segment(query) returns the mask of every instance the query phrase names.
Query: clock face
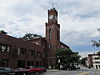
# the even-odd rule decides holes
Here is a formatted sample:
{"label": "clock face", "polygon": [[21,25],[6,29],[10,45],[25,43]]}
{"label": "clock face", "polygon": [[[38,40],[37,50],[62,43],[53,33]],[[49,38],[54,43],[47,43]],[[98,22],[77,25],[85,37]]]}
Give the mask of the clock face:
{"label": "clock face", "polygon": [[53,19],[54,17],[54,15],[50,15],[49,18],[49,19]]}

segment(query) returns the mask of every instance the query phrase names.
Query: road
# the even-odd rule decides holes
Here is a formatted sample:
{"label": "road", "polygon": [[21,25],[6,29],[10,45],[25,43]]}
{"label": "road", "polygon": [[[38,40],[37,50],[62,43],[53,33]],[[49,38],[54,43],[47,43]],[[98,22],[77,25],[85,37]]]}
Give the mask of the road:
{"label": "road", "polygon": [[54,70],[48,71],[40,75],[100,75],[100,70],[87,69],[79,69],[81,70],[73,71],[68,71],[58,70]]}

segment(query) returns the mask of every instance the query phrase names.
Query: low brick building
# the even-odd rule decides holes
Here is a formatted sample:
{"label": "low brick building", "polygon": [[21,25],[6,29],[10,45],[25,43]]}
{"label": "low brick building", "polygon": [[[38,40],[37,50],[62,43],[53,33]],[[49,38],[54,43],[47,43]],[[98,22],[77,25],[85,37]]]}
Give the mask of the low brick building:
{"label": "low brick building", "polygon": [[9,66],[13,68],[20,67],[25,67],[30,65],[37,66],[43,66],[47,67],[52,66],[50,67],[55,68],[56,64],[56,59],[55,55],[57,48],[69,48],[69,47],[60,41],[60,24],[58,24],[58,13],[56,9],[55,8],[51,8],[53,9],[48,10],[48,21],[49,22],[45,23],[46,29],[46,33],[44,38],[38,38],[30,40],[24,41],[26,40],[19,39],[5,34],[1,34],[0,32],[0,64],[1,64],[0,66]]}
{"label": "low brick building", "polygon": [[2,65],[0,66],[5,66],[20,67],[24,67],[30,65],[37,66],[41,66],[43,62],[42,57],[43,52],[43,48],[42,47],[32,43],[29,41],[27,41],[20,39],[15,38],[8,35],[2,34],[0,34],[0,61],[3,61],[1,63]]}

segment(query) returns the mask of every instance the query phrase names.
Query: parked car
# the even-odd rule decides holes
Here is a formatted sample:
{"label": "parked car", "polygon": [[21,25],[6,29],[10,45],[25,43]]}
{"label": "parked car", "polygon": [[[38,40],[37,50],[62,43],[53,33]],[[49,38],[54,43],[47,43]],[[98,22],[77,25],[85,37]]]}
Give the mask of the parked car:
{"label": "parked car", "polygon": [[37,67],[31,66],[27,66],[26,69],[28,69],[29,72],[46,72],[46,68],[44,67]]}
{"label": "parked car", "polygon": [[36,71],[34,66],[27,66],[26,69],[30,72],[35,72]]}
{"label": "parked car", "polygon": [[37,67],[37,69],[41,72],[46,72],[46,68],[44,67]]}
{"label": "parked car", "polygon": [[25,75],[23,74],[28,75],[29,75],[29,71],[27,69],[23,68],[18,68],[14,70],[15,74],[16,75]]}
{"label": "parked car", "polygon": [[0,75],[15,75],[15,72],[9,67],[0,67]]}
{"label": "parked car", "polygon": [[25,68],[29,71],[29,75],[38,75],[39,71],[38,69],[37,69],[33,66],[28,66]]}

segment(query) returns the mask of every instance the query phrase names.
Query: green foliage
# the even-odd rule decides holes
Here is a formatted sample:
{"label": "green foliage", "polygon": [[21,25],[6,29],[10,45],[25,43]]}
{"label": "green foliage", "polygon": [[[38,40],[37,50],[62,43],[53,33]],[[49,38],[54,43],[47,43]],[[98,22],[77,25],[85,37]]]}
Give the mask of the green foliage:
{"label": "green foliage", "polygon": [[58,50],[57,48],[56,55],[57,57],[61,58],[65,58],[69,56],[72,52],[71,49],[66,49],[68,48],[64,49],[66,48],[59,48]]}
{"label": "green foliage", "polygon": [[77,52],[72,52],[72,50],[67,48],[59,48],[58,50],[57,48],[56,55],[57,59],[61,59],[61,62],[67,64],[67,65],[77,63],[79,62],[80,57]]}
{"label": "green foliage", "polygon": [[70,59],[71,57],[71,62],[72,62],[75,63],[73,62],[79,63],[79,60],[81,56],[76,53],[72,53]]}
{"label": "green foliage", "polygon": [[[97,40],[92,40],[92,45],[96,47],[100,47],[100,40],[95,41]],[[100,32],[100,28],[96,28],[98,29],[96,30]]]}
{"label": "green foliage", "polygon": [[83,66],[86,66],[86,63],[87,57],[85,57],[81,59],[80,62]]}
{"label": "green foliage", "polygon": [[97,40],[92,40],[92,45],[96,47],[100,47],[100,40],[96,41]]}
{"label": "green foliage", "polygon": [[26,33],[22,38],[21,36],[21,39],[28,40],[29,40],[42,37],[41,35],[34,34],[30,33]]}
{"label": "green foliage", "polygon": [[100,57],[100,51],[96,53],[99,55]]}
{"label": "green foliage", "polygon": [[0,33],[5,34],[6,34],[8,33],[3,30],[0,30]]}

